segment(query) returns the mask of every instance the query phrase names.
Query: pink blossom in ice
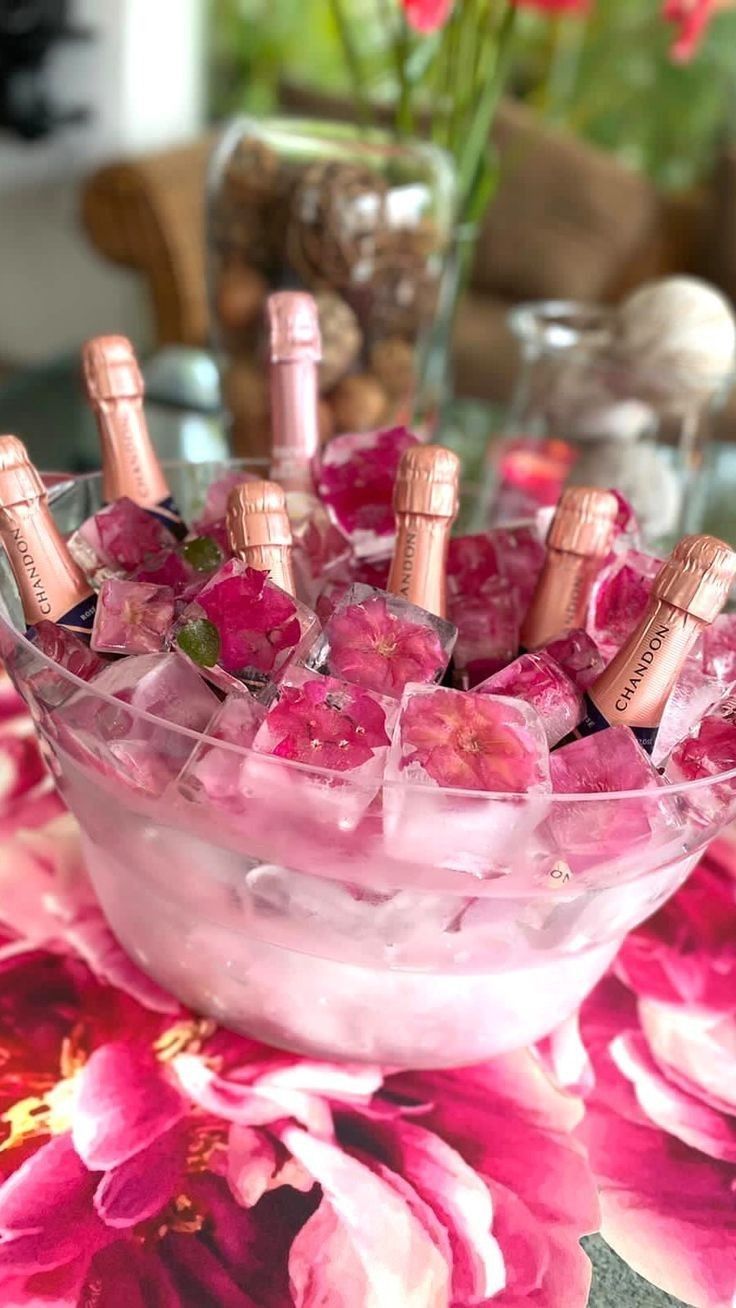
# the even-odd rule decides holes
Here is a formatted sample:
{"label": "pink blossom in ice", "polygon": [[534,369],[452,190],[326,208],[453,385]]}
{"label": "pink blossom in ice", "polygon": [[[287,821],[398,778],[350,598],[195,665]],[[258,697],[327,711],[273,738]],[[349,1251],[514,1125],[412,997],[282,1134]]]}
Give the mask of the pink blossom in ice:
{"label": "pink blossom in ice", "polygon": [[543,777],[539,738],[530,731],[522,711],[511,707],[508,700],[462,692],[439,691],[433,694],[412,696],[404,703],[399,724],[403,753],[403,767],[418,763],[440,786],[494,792],[524,792],[538,784]]}
{"label": "pink blossom in ice", "polygon": [[262,734],[256,741],[256,749],[264,749],[260,742],[266,737],[270,743],[264,750],[278,757],[337,771],[346,771],[361,766],[372,758],[375,750],[389,745],[384,708],[371,694],[328,677],[312,677],[304,680],[301,686],[282,684],[278,701],[268,712]]}
{"label": "pink blossom in ice", "polygon": [[326,632],[330,646],[330,669],[335,675],[387,696],[399,698],[407,682],[430,682],[440,677],[448,661],[436,630],[430,623],[420,623],[393,611],[389,602],[380,595],[336,610],[331,618]]}

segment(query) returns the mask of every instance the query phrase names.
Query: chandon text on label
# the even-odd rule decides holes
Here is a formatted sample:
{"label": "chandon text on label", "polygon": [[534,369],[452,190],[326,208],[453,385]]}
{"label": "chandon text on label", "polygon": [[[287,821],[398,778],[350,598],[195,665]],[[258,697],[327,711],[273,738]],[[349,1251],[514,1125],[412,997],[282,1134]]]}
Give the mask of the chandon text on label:
{"label": "chandon text on label", "polygon": [[660,650],[671,628],[664,625],[657,628],[650,638],[647,646],[641,655],[626,684],[619,694],[615,706],[618,712],[625,713],[629,703],[633,698],[654,661],[656,653]]}
{"label": "chandon text on label", "polygon": [[17,526],[12,533],[12,538],[16,546],[17,552],[32,584],[39,607],[41,613],[46,617],[51,611],[51,604],[46,593],[43,580],[36,566],[34,558],[26,541],[21,534],[21,529]]}

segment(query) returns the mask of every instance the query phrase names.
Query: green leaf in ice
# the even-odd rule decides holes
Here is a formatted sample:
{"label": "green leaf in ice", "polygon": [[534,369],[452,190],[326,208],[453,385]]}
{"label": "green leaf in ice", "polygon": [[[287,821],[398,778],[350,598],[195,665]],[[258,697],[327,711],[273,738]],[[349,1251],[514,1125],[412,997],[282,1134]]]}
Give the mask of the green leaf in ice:
{"label": "green leaf in ice", "polygon": [[184,544],[182,552],[187,562],[198,571],[213,571],[223,560],[223,554],[218,544],[210,535],[197,536]]}
{"label": "green leaf in ice", "polygon": [[217,663],[220,653],[220,639],[218,631],[212,622],[204,618],[190,621],[181,628],[177,636],[177,643],[184,653],[197,664],[204,667],[212,667]]}

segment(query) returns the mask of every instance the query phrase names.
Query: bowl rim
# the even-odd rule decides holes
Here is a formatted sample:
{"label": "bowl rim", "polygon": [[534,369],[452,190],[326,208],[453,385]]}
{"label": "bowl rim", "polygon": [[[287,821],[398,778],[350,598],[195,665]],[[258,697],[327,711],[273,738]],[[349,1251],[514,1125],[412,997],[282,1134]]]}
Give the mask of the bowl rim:
{"label": "bowl rim", "polygon": [[[88,682],[63,667],[47,655],[10,621],[0,608],[0,628],[45,667],[70,683],[75,691],[81,691],[119,709],[121,703],[135,717],[200,744],[208,744],[231,753],[234,758],[255,758],[260,766],[264,764],[333,783],[337,781],[356,789],[374,787],[375,779],[349,777],[350,773],[337,773],[332,770],[263,753],[172,722],[120,700],[117,696],[94,688],[94,681]],[[429,792],[475,801],[490,800],[511,803],[543,801],[557,805],[588,803],[598,804],[636,799],[655,802],[657,798],[688,796],[703,790],[736,781],[736,766],[726,772],[690,781],[671,783],[662,779],[662,785],[614,791],[591,792],[513,791],[504,792],[486,791],[429,785],[393,778],[383,779],[381,784],[405,793],[415,791],[426,797]],[[164,469],[213,466],[228,470],[256,468],[263,469],[266,460],[231,458],[225,463],[209,459],[197,462],[182,459],[161,461]],[[49,504],[51,508],[78,483],[100,481],[100,470],[70,476],[49,489]]]}

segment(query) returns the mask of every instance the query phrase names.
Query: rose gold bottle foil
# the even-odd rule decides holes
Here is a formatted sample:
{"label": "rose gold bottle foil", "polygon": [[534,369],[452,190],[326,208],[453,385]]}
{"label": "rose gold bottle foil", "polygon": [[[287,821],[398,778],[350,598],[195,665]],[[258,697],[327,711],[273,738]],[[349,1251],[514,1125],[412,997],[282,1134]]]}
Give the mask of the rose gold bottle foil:
{"label": "rose gold bottle foil", "polygon": [[46,490],[38,473],[31,463],[24,445],[13,435],[0,436],[0,535],[16,579],[26,622],[29,626],[42,619],[61,622],[79,634],[88,634],[94,607],[94,594],[84,575],[70,554],[49,510]]}
{"label": "rose gold bottle foil", "polygon": [[88,397],[96,416],[102,449],[103,497],[109,503],[126,496],[141,506],[161,512],[160,504],[170,499],[170,491],[149,435],[143,407],[144,386],[133,348],[129,340],[121,336],[101,336],[88,341],[82,349],[83,370]]}
{"label": "rose gold bottle foil", "polygon": [[396,514],[397,538],[386,590],[440,617],[446,614],[446,561],[450,530],[458,511],[460,463],[456,455],[440,446],[418,445],[407,450],[402,457],[394,488],[394,507]]}
{"label": "rose gold bottle foil", "polygon": [[227,512],[227,524],[229,540],[233,552],[253,568],[268,572],[273,582],[292,595],[296,594],[291,558],[292,538],[284,491],[279,485],[268,481],[250,481],[237,486],[230,494]]}
{"label": "rose gold bottle foil", "polygon": [[588,602],[592,585],[611,546],[619,504],[611,492],[594,488],[576,487],[564,491],[547,534],[547,556],[521,630],[521,647],[526,650],[536,649],[578,627],[584,626]]}
{"label": "rose gold bottle foil", "polygon": [[318,410],[318,364],[321,358],[321,342],[316,302],[311,295],[300,292],[280,292],[270,296],[267,305],[270,334],[270,362],[272,449],[271,477],[289,492],[313,492],[312,461],[319,447]]}
{"label": "rose gold bottle foil", "polygon": [[725,603],[736,575],[736,553],[724,542],[710,536],[687,536],[681,540],[656,577],[647,609],[636,629],[587,693],[589,699],[608,724],[655,731],[660,723],[666,702],[687,656],[704,627],[713,621]]}

